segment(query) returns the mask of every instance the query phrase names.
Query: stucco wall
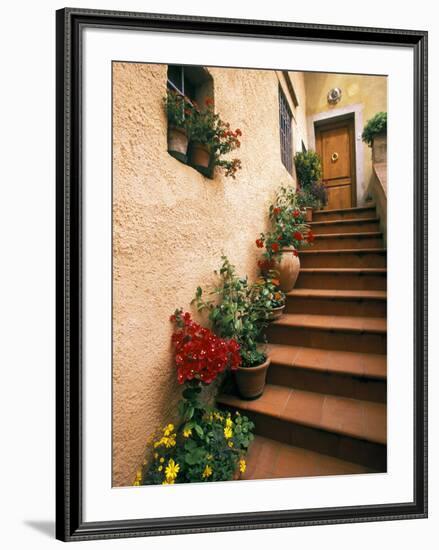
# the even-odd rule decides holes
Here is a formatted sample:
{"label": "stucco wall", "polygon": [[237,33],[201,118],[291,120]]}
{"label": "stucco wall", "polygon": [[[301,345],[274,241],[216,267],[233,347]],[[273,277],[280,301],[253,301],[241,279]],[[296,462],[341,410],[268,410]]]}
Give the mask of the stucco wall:
{"label": "stucco wall", "polygon": [[[306,106],[308,119],[308,132],[312,126],[312,118],[319,113],[328,112],[337,112],[344,109],[349,110],[349,106],[360,106],[363,125],[378,112],[387,110],[387,78],[383,76],[356,75],[325,73],[311,73],[305,73]],[[357,187],[360,191],[356,199],[361,203],[373,177],[371,150],[366,144],[362,143],[362,152],[363,168],[362,181],[357,182]],[[337,87],[342,90],[342,98],[336,105],[330,105],[327,101],[327,94],[329,90]],[[361,136],[362,128],[356,128],[356,140],[361,142]],[[312,135],[310,141],[312,145]]]}
{"label": "stucco wall", "polygon": [[147,439],[154,431],[173,418],[179,391],[171,356],[169,315],[179,306],[189,309],[197,285],[205,286],[212,281],[212,272],[219,267],[222,253],[226,254],[242,274],[256,276],[256,252],[254,241],[259,232],[265,229],[267,208],[278,185],[294,181],[280,162],[278,110],[278,74],[273,71],[244,70],[209,68],[214,81],[215,108],[234,128],[239,127],[243,133],[239,155],[243,166],[235,181],[217,173],[212,181],[167,154],[167,123],[161,101],[166,92],[166,66],[117,62],[113,66],[113,310],[113,486],[130,485],[145,453]]}

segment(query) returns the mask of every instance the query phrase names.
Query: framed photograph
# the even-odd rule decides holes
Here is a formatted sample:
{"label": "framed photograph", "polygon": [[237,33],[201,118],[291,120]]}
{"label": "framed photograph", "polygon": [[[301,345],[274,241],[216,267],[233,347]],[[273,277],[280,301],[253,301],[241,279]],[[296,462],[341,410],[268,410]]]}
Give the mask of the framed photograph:
{"label": "framed photograph", "polygon": [[57,13],[57,538],[66,541],[418,518],[427,517],[427,32],[105,11],[66,8]]}

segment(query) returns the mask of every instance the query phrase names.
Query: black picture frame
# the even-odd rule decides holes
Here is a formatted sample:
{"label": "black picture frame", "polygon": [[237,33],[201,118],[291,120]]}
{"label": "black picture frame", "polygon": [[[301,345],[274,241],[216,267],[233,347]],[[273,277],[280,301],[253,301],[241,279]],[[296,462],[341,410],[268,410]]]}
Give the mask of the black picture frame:
{"label": "black picture frame", "polygon": [[[69,541],[252,529],[420,518],[427,518],[427,31],[319,25],[299,23],[227,19],[161,14],[134,13],[65,8],[56,13],[56,84],[57,100],[56,104],[57,254],[57,312],[56,451],[56,537],[64,541]],[[338,42],[374,45],[395,45],[410,48],[414,56],[414,190],[414,412],[414,442],[413,501],[393,504],[241,513],[84,523],[82,511],[82,359],[81,355],[82,333],[82,295],[81,290],[82,250],[81,111],[81,32],[84,27],[103,27],[115,29],[139,29],[169,32],[195,33],[295,40]]]}

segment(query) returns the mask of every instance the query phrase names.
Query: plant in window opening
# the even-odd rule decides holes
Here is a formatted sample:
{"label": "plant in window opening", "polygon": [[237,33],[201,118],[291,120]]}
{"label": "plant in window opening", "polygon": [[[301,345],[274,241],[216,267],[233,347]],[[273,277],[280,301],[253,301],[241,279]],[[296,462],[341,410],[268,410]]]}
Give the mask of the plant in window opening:
{"label": "plant in window opening", "polygon": [[219,114],[214,112],[213,101],[211,98],[207,98],[202,108],[194,102],[194,107],[191,114],[190,125],[190,136],[192,152],[192,164],[206,169],[211,164],[220,167],[224,172],[225,176],[235,179],[237,171],[241,168],[241,161],[237,158],[223,158],[227,155],[240,147],[242,133],[239,128],[233,131],[230,124],[222,120]]}

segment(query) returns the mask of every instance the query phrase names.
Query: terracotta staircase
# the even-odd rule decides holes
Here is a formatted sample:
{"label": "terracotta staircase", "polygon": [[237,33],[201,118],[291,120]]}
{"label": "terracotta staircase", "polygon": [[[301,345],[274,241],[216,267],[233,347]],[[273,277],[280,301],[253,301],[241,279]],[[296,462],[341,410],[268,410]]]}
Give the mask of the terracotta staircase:
{"label": "terracotta staircase", "polygon": [[287,296],[286,313],[268,328],[270,364],[264,395],[257,400],[246,401],[233,394],[222,394],[218,399],[220,406],[241,411],[255,421],[257,434],[248,454],[248,465],[244,479],[344,474],[386,471],[386,356],[387,334],[386,311],[386,253],[375,208],[371,205],[358,208],[314,212],[312,226],[316,239],[313,248],[300,252],[301,270],[296,286]]}

